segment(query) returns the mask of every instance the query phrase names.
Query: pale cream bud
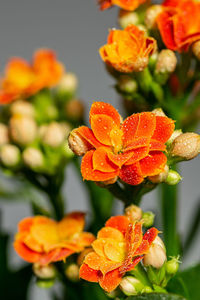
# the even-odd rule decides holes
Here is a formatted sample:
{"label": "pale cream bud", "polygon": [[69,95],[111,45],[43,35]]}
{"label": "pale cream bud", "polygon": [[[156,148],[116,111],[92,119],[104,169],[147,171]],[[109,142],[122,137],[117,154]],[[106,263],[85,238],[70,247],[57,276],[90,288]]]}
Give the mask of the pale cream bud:
{"label": "pale cream bud", "polygon": [[40,130],[40,134],[44,134],[42,136],[42,141],[45,142],[43,143],[52,147],[59,147],[64,141],[67,136],[68,132],[66,132],[63,130],[63,126],[56,122],[53,122],[41,129]]}
{"label": "pale cream bud", "polygon": [[77,88],[78,84],[78,80],[76,75],[73,73],[66,73],[61,79],[57,86],[57,87],[61,92],[65,92],[74,93]]}
{"label": "pale cream bud", "polygon": [[115,176],[114,178],[107,180],[103,181],[99,181],[95,182],[97,186],[102,187],[103,188],[109,186],[107,185],[112,185],[113,184],[118,180],[118,176]]}
{"label": "pale cream bud", "polygon": [[132,204],[133,205],[128,206],[125,210],[125,215],[129,218],[131,222],[139,221],[142,217],[142,210],[141,208],[137,206]]}
{"label": "pale cream bud", "polygon": [[66,103],[65,110],[67,117],[68,117],[73,120],[77,121],[82,119],[84,114],[84,106],[82,102],[80,100],[76,99],[72,99]]}
{"label": "pale cream bud", "polygon": [[174,156],[181,158],[183,160],[190,160],[196,157],[200,152],[200,135],[197,134],[192,132],[187,132],[189,133],[184,133],[178,136],[173,142],[171,148],[171,155]]}
{"label": "pale cream bud", "polygon": [[165,181],[165,183],[167,183],[169,185],[175,185],[179,183],[182,179],[182,178],[179,173],[173,170],[169,170],[168,176],[167,177]]}
{"label": "pale cream bud", "polygon": [[144,286],[139,280],[134,277],[130,276],[127,276],[123,277],[120,283],[120,288],[125,295],[129,296],[138,294],[138,292],[141,292],[144,287]]}
{"label": "pale cream bud", "polygon": [[152,113],[153,113],[157,116],[162,116],[166,117],[166,115],[162,109],[163,108],[157,108],[153,110]]}
{"label": "pale cream bud", "polygon": [[9,143],[9,137],[8,128],[5,124],[1,123],[0,124],[0,145],[3,145]]}
{"label": "pale cream bud", "polygon": [[72,129],[71,125],[69,123],[65,122],[60,122],[62,123],[59,123],[63,131],[63,133],[65,136],[66,138],[68,136]]}
{"label": "pale cream bud", "polygon": [[192,50],[194,54],[197,58],[199,61],[200,59],[200,39],[198,42],[197,40],[194,44],[193,42],[192,49]]}
{"label": "pale cream bud", "polygon": [[164,243],[162,239],[158,236],[157,236],[154,241],[153,243],[160,246],[160,247],[164,249],[165,253],[166,252],[166,248]]}
{"label": "pale cream bud", "polygon": [[137,91],[138,85],[136,81],[129,76],[127,75],[122,75],[119,80],[118,85],[119,90],[126,93],[133,93]]}
{"label": "pale cream bud", "polygon": [[35,120],[29,117],[20,115],[14,115],[10,120],[10,135],[13,141],[21,145],[27,145],[33,142],[35,139],[37,135],[37,126]]}
{"label": "pale cream bud", "polygon": [[29,102],[22,100],[18,100],[14,102],[13,102],[10,107],[10,111],[12,115],[16,115],[17,114],[29,117],[34,118],[35,114],[35,110],[33,105]]}
{"label": "pale cream bud", "polygon": [[157,184],[157,183],[161,183],[166,181],[167,177],[168,177],[169,169],[168,165],[165,165],[164,171],[162,172],[157,175],[148,177],[150,181]]}
{"label": "pale cream bud", "polygon": [[121,9],[120,11],[118,20],[119,24],[120,25],[122,29],[124,29],[129,25],[137,25],[139,22],[139,18],[137,13],[135,12],[126,11]]}
{"label": "pale cream bud", "polygon": [[20,150],[14,145],[8,144],[6,144],[2,146],[0,150],[0,159],[3,165],[7,166],[8,167],[13,167],[17,165],[20,161]]}
{"label": "pale cream bud", "polygon": [[73,129],[75,130],[72,130],[68,138],[68,143],[70,148],[75,154],[79,156],[83,156],[86,152],[90,150],[91,148],[90,144],[78,133],[78,129]]}
{"label": "pale cream bud", "polygon": [[65,272],[66,277],[70,280],[74,282],[78,281],[79,279],[79,268],[77,264],[73,263],[72,263],[66,267]]}
{"label": "pale cream bud", "polygon": [[44,165],[44,158],[42,153],[39,149],[31,147],[29,147],[25,149],[22,155],[23,160],[25,164],[29,167],[33,169],[41,167]]}
{"label": "pale cream bud", "polygon": [[56,273],[54,266],[50,264],[48,265],[42,265],[38,263],[34,263],[33,266],[33,271],[36,276],[41,279],[50,279],[55,277]]}
{"label": "pale cream bud", "polygon": [[148,253],[144,255],[143,261],[144,267],[151,266],[157,269],[161,268],[165,262],[167,258],[166,257],[166,253],[164,249],[158,244],[153,243],[150,247]]}
{"label": "pale cream bud", "polygon": [[175,139],[176,138],[180,135],[182,134],[182,130],[180,128],[179,130],[175,130],[172,134],[168,141],[167,140],[167,145],[173,144],[172,143]]}
{"label": "pale cream bud", "polygon": [[177,59],[175,53],[171,50],[167,49],[163,49],[158,55],[158,59],[156,65],[156,73],[170,73],[174,72],[175,69],[177,64]]}
{"label": "pale cream bud", "polygon": [[148,29],[152,29],[156,27],[156,20],[158,16],[162,11],[162,6],[160,5],[153,5],[149,7],[146,12],[145,19],[145,23]]}

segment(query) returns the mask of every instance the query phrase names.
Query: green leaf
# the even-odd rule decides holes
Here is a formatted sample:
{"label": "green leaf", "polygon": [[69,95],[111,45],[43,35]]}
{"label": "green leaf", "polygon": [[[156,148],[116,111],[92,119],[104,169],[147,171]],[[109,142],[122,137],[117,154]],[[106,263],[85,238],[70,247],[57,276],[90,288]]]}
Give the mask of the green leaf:
{"label": "green leaf", "polygon": [[153,293],[149,294],[145,294],[141,295],[133,296],[126,298],[126,300],[187,300],[181,296],[173,294],[164,294],[166,293],[160,294],[156,293]]}
{"label": "green leaf", "polygon": [[200,278],[200,264],[198,264],[198,265],[181,272],[180,272],[173,278],[170,281],[167,288],[169,292],[174,292],[187,297],[188,300],[199,300],[200,298],[200,292],[199,288]]}

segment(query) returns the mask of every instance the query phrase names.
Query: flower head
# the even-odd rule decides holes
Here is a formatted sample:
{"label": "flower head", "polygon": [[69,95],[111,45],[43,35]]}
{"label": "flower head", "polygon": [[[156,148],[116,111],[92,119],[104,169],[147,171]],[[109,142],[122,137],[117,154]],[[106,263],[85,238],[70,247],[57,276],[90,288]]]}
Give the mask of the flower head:
{"label": "flower head", "polygon": [[200,24],[199,20],[200,10],[200,3],[192,0],[166,0],[163,4],[163,9],[157,18],[157,22],[163,41],[167,48],[181,52],[183,51],[187,51],[191,44],[199,40],[200,40]]}
{"label": "flower head", "polygon": [[125,10],[132,11],[134,10],[142,4],[146,2],[146,0],[99,0],[100,9],[103,10],[107,9],[114,5],[118,6],[123,9]]}
{"label": "flower head", "polygon": [[42,265],[50,264],[49,263],[62,260],[74,253],[81,252],[86,247],[90,245],[94,241],[94,237],[91,233],[83,232],[84,222],[84,213],[77,212],[73,212],[64,217],[59,223],[53,220],[43,216],[38,216],[26,218],[22,220],[19,224],[19,231],[16,235],[14,245],[16,252],[25,260],[32,263],[38,262]]}
{"label": "flower head", "polygon": [[116,29],[111,30],[108,36],[108,40],[106,45],[102,46],[99,51],[103,61],[110,65],[118,71],[126,73],[133,72],[142,71],[148,64],[149,56],[153,53],[156,48],[156,41],[152,38],[145,36],[145,32],[134,25],[129,25],[123,30],[114,30]]}
{"label": "flower head", "polygon": [[128,271],[132,270],[142,259],[145,253],[148,253],[150,246],[158,234],[158,230],[154,228],[149,229],[143,236],[142,229],[142,222],[132,223],[127,216],[117,216],[115,217],[111,217],[106,223],[105,227],[98,232],[97,239],[92,244],[93,250],[95,251],[89,253],[86,257],[80,269],[80,277],[91,282],[98,282],[102,288],[108,292],[110,292],[116,288],[120,283],[124,274]]}
{"label": "flower head", "polygon": [[54,52],[50,50],[44,49],[39,49],[34,55],[32,63],[28,63],[28,62],[20,58],[12,58],[6,66],[5,75],[1,80],[0,87],[0,103],[3,104],[11,102],[21,97],[28,97],[32,95],[42,89],[47,87],[51,87],[55,85],[60,79],[63,73],[63,67],[61,63],[56,60],[56,56]]}
{"label": "flower head", "polygon": [[81,137],[81,141],[86,143],[87,147],[84,148],[87,150],[83,158],[81,166],[82,177],[87,180],[98,181],[106,181],[114,178],[118,176],[125,182],[132,185],[136,185],[141,183],[145,177],[156,175],[163,171],[167,161],[167,158],[163,152],[166,148],[165,143],[170,137],[174,130],[174,121],[164,116],[157,116],[151,112],[146,112],[134,114],[129,117],[121,124],[121,117],[112,105],[102,102],[94,102],[90,111],[90,119],[91,129],[85,126],[80,127],[76,129],[76,133]]}

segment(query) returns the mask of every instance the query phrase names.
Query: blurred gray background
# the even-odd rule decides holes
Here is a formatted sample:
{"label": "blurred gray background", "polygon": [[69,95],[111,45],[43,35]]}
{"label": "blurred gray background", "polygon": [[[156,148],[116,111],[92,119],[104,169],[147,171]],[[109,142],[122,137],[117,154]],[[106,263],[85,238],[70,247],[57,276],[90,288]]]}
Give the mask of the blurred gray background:
{"label": "blurred gray background", "polygon": [[[106,72],[98,54],[99,47],[105,43],[109,27],[117,27],[116,21],[118,10],[115,8],[102,12],[99,11],[95,0],[0,0],[0,66],[2,71],[8,59],[13,56],[20,56],[30,60],[33,52],[38,48],[43,47],[53,48],[56,51],[59,58],[66,66],[66,70],[75,72],[79,78],[79,96],[84,100],[88,110],[93,100],[101,100],[112,103],[116,107],[122,112],[119,99],[113,88],[113,82]],[[180,186],[180,197],[178,223],[181,235],[185,233],[192,218],[192,214],[195,210],[195,205],[200,197],[199,180],[200,159],[198,158],[190,162],[185,163],[181,165],[181,173],[184,178]],[[63,192],[67,194],[68,202],[67,206],[69,211],[76,209],[88,210],[86,193],[72,169],[70,167],[66,173],[67,180]],[[15,203],[0,202],[0,208],[2,212],[2,225],[4,230],[13,234],[17,229],[17,223],[23,218],[31,214],[30,207],[23,202]],[[158,211],[157,190],[147,196],[143,201],[143,208]],[[190,265],[200,260],[199,250],[200,236],[199,236],[195,246],[186,258],[185,265]],[[33,285],[30,292],[30,300],[41,299],[46,300],[50,299],[47,292]],[[17,266],[22,263],[12,249],[12,245],[10,245],[11,259],[10,264]],[[117,212],[122,213],[122,207],[117,200],[116,205]]]}

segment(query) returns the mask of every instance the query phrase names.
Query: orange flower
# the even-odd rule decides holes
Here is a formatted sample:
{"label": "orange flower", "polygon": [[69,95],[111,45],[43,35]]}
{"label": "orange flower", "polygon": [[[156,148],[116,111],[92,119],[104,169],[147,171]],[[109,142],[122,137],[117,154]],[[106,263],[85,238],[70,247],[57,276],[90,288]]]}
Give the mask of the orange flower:
{"label": "orange flower", "polygon": [[157,23],[164,43],[166,47],[172,50],[176,50],[180,52],[187,51],[191,44],[200,39],[200,24],[199,20],[200,12],[200,3],[192,0],[166,0],[163,4],[163,11],[159,15],[157,19]]}
{"label": "orange flower", "polygon": [[103,61],[110,65],[118,71],[127,73],[135,71],[142,71],[148,64],[149,56],[153,53],[156,48],[156,41],[152,38],[146,37],[144,31],[139,29],[136,25],[129,25],[123,30],[114,30],[116,29],[111,30],[108,36],[107,44],[100,48],[99,52],[101,57]]}
{"label": "orange flower", "polygon": [[114,5],[118,6],[123,9],[125,10],[132,11],[134,10],[142,4],[146,2],[146,0],[99,0],[100,9],[103,10],[107,9]]}
{"label": "orange flower", "polygon": [[152,243],[158,234],[158,230],[154,228],[149,229],[143,236],[142,229],[142,222],[131,223],[127,216],[115,216],[117,217],[112,217],[106,222],[106,226],[99,231],[96,239],[92,244],[93,250],[95,251],[89,253],[86,257],[80,269],[80,277],[91,282],[98,282],[102,288],[108,292],[110,292],[118,286],[124,274],[128,271],[132,270],[142,259],[144,254],[148,253],[149,248]]}
{"label": "orange flower", "polygon": [[16,99],[22,97],[28,97],[35,93],[44,88],[51,87],[57,83],[60,79],[64,71],[63,67],[60,62],[56,61],[56,56],[54,52],[50,50],[45,49],[41,49],[36,52],[34,56],[32,64],[30,64],[24,60],[20,58],[12,58],[8,64],[5,71],[5,78],[1,79],[0,94],[0,103],[3,104],[11,102]]}
{"label": "orange flower", "polygon": [[43,216],[38,216],[26,218],[22,220],[19,224],[19,231],[16,235],[14,245],[16,252],[25,260],[31,263],[39,262],[40,264],[45,265],[53,262],[62,260],[74,253],[81,252],[85,247],[89,246],[94,241],[94,237],[91,233],[83,232],[84,222],[84,213],[78,212],[74,212],[69,214],[59,222],[53,220]]}
{"label": "orange flower", "polygon": [[129,117],[121,124],[121,118],[119,114],[112,105],[102,102],[94,102],[90,111],[90,119],[91,129],[85,126],[80,127],[76,129],[76,133],[87,143],[86,153],[83,158],[81,166],[82,177],[87,180],[98,181],[104,181],[112,179],[118,176],[125,182],[132,185],[136,185],[141,183],[145,177],[156,175],[163,171],[167,161],[166,155],[162,152],[166,149],[165,143],[170,137],[174,130],[174,121],[164,116],[157,116],[151,112],[146,112],[134,114]]}

